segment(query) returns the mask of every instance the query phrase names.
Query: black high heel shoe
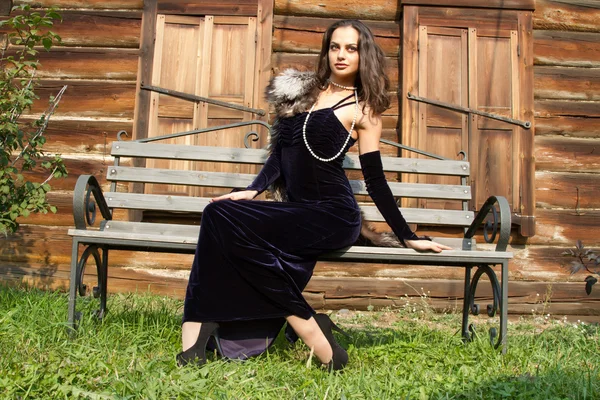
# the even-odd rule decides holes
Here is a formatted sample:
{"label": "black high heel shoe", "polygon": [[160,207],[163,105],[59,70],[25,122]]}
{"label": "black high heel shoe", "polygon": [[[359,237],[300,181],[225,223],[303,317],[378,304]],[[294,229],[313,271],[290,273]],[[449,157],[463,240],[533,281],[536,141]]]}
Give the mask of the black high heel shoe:
{"label": "black high heel shoe", "polygon": [[326,365],[329,370],[332,371],[342,370],[348,362],[348,355],[345,349],[344,349],[338,344],[333,335],[332,330],[339,332],[348,337],[350,336],[341,329],[325,314],[318,313],[313,316],[329,343],[332,349],[332,360]]}
{"label": "black high heel shoe", "polygon": [[205,364],[207,360],[206,355],[206,349],[209,339],[214,338],[218,352],[222,354],[218,332],[219,325],[214,322],[202,322],[197,341],[188,349],[176,355],[177,364],[182,367],[194,362],[198,366]]}

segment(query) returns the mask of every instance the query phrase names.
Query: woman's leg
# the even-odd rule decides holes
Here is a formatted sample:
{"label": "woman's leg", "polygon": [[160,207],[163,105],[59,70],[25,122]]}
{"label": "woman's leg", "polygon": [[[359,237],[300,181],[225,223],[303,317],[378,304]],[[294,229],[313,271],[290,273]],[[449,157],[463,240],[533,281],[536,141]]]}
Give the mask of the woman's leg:
{"label": "woman's leg", "polygon": [[289,316],[285,318],[297,334],[309,348],[313,349],[314,353],[322,363],[327,364],[332,360],[333,354],[332,348],[319,326],[313,317],[307,320],[296,316]]}
{"label": "woman's leg", "polygon": [[189,322],[189,321],[182,324],[182,347],[184,352],[190,348],[195,344],[198,339],[199,334],[201,327],[201,323],[197,322]]}

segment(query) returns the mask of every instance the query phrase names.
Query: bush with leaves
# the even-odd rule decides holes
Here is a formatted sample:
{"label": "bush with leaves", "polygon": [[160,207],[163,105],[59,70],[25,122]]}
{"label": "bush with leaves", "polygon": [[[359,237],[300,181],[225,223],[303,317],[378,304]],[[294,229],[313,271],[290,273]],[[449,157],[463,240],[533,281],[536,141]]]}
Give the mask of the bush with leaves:
{"label": "bush with leaves", "polygon": [[[25,123],[19,119],[25,112],[30,111],[34,100],[39,98],[34,92],[39,83],[35,73],[39,69],[38,51],[43,47],[47,51],[55,44],[60,42],[60,37],[52,31],[53,23],[62,19],[54,8],[41,12],[33,10],[29,5],[13,6],[12,17],[0,22],[0,31],[6,32],[7,40],[0,50],[0,236],[16,231],[18,227],[17,218],[29,216],[33,212],[56,212],[56,208],[48,203],[46,195],[51,188],[48,183],[51,179],[65,176],[67,172],[60,155],[48,156],[43,152],[42,148],[46,141],[44,134],[50,117],[53,113],[66,87],[62,89],[56,97],[51,98],[47,111],[32,123]],[[43,182],[33,182],[29,180],[34,171],[43,173]]]}
{"label": "bush with leaves", "polygon": [[590,295],[592,290],[592,286],[598,282],[598,278],[596,276],[600,277],[600,255],[594,250],[585,248],[581,240],[578,240],[575,249],[570,249],[562,253],[562,255],[576,258],[568,266],[572,275],[583,270],[593,275],[588,275],[584,280],[586,283],[585,289],[587,294]]}

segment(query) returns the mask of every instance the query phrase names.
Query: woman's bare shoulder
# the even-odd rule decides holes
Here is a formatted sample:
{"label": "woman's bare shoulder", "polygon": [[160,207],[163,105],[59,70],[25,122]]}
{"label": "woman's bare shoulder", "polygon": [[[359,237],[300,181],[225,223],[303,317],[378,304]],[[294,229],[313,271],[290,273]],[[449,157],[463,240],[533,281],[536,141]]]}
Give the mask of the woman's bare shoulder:
{"label": "woman's bare shoulder", "polygon": [[360,126],[366,128],[371,128],[383,125],[382,124],[382,115],[375,113],[371,107],[367,104],[363,102],[359,102],[359,106],[362,111],[357,122]]}

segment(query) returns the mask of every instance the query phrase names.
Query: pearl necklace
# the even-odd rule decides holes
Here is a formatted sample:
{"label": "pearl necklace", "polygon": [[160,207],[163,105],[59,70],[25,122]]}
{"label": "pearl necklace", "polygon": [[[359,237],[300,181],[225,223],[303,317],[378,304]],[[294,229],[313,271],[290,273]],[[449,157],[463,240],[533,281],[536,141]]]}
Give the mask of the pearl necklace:
{"label": "pearl necklace", "polygon": [[330,79],[328,79],[328,83],[329,83],[341,89],[346,90],[352,90],[356,91],[357,87],[349,86],[344,86],[335,82]]}
{"label": "pearl necklace", "polygon": [[[355,105],[355,112],[351,127],[349,131],[348,135],[343,145],[336,155],[330,158],[322,158],[315,154],[309,145],[307,140],[306,133],[306,127],[310,116],[314,109],[316,105],[318,100],[313,104],[306,117],[304,122],[302,131],[303,135],[303,139],[306,147],[311,155],[318,160],[324,162],[329,162],[339,157],[345,148],[349,141],[356,122],[359,108],[358,97],[356,90],[354,87]],[[335,85],[338,85],[331,81],[329,81]]]}

